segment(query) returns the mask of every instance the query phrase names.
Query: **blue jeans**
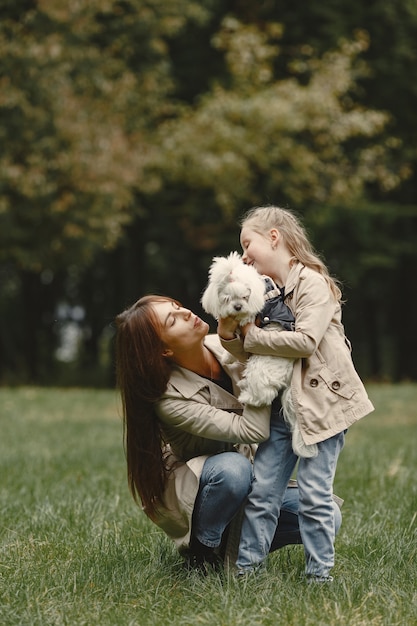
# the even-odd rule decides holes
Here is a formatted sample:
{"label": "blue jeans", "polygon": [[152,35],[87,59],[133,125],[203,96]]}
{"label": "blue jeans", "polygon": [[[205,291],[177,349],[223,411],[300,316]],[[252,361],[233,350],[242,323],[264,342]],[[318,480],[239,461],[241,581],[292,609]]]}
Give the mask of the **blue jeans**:
{"label": "blue jeans", "polygon": [[[299,489],[295,487],[288,487],[285,492],[276,530],[270,546],[269,552],[272,552],[286,545],[293,544],[301,544],[302,542],[299,525]],[[341,526],[342,518],[340,507],[334,501],[333,505],[334,511],[335,532],[336,536]]]}
{"label": "blue jeans", "polygon": [[[251,570],[263,563],[271,548],[277,526],[280,511],[284,509],[284,496],[288,482],[292,474],[298,459],[292,450],[291,433],[283,418],[278,401],[272,407],[270,437],[266,442],[261,443],[255,456],[254,471],[255,478],[245,508],[237,565],[239,569]],[[306,575],[327,577],[334,564],[334,542],[340,519],[336,518],[336,506],[332,499],[333,483],[338,457],[344,445],[344,431],[337,435],[319,443],[317,457],[299,459],[297,478],[299,493],[299,526],[306,559]]]}
{"label": "blue jeans", "polygon": [[[194,507],[192,533],[201,543],[210,547],[219,547],[223,534],[228,525],[245,501],[251,489],[253,477],[252,465],[247,458],[234,452],[223,452],[209,457],[205,462],[200,479],[199,490]],[[295,488],[288,488],[285,492],[278,525],[276,526],[270,548],[271,552],[285,545],[301,543],[298,518],[299,500],[299,490]],[[338,508],[336,526],[338,530],[341,523],[341,516]]]}
{"label": "blue jeans", "polygon": [[205,545],[211,547],[216,547],[220,545],[223,533],[228,525],[236,514],[250,491],[253,476],[252,465],[245,456],[236,452],[224,452],[208,457],[205,461],[199,483],[199,490],[194,507],[192,525],[192,535]]}

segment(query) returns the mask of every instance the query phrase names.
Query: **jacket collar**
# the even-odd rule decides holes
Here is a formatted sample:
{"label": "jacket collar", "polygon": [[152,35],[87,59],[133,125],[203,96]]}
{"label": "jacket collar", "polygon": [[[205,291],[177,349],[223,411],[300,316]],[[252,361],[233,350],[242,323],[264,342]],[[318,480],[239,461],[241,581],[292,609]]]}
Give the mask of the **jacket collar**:
{"label": "jacket collar", "polygon": [[299,280],[301,273],[305,267],[301,262],[297,261],[291,266],[290,271],[287,277],[285,288],[285,295],[288,296],[295,288]]}
{"label": "jacket collar", "polygon": [[[181,367],[175,366],[172,371],[169,382],[183,397],[188,399],[195,395],[203,388],[209,386],[214,406],[221,406],[226,409],[238,411],[242,409],[242,406],[235,396],[229,393],[211,381],[191,371]],[[223,359],[225,352],[216,333],[206,337],[205,344],[221,363],[223,368],[232,380],[234,388],[237,371],[242,369],[243,365],[237,362],[225,363]]]}

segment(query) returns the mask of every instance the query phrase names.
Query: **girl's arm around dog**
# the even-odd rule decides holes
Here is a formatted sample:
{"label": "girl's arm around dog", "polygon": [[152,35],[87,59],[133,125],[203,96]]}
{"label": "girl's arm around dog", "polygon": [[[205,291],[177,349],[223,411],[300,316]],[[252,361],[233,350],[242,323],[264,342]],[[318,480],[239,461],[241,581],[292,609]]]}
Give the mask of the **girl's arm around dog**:
{"label": "girl's arm around dog", "polygon": [[[287,303],[295,317],[295,331],[265,331],[252,324],[247,330],[244,340],[244,352],[294,358],[308,358],[315,352],[329,329],[344,338],[344,331],[341,321],[341,304],[334,299],[324,277],[317,272],[298,264],[291,270],[286,292],[292,294]],[[288,286],[293,287],[290,292]]]}

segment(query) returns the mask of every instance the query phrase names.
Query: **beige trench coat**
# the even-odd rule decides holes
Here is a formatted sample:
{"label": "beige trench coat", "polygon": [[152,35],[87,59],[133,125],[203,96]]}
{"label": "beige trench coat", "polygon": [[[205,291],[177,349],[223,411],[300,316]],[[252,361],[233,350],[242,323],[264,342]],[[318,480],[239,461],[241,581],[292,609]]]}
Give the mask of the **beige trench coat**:
{"label": "beige trench coat", "polygon": [[[235,450],[243,453],[250,457],[255,449],[251,444],[265,440],[269,437],[270,427],[270,406],[260,407],[242,406],[236,397],[210,381],[186,369],[175,366],[166,391],[157,405],[157,414],[161,421],[166,439],[170,444],[166,451],[167,463],[172,469],[164,495],[164,506],[159,508],[158,516],[153,520],[175,543],[181,552],[188,548],[195,499],[197,495],[202,468],[207,456],[220,452]],[[223,368],[232,380],[234,394],[239,394],[237,384],[242,375],[244,364],[229,358],[223,364]],[[225,359],[228,355],[221,345],[217,335],[208,335],[205,343],[219,360]]]}
{"label": "beige trench coat", "polygon": [[238,360],[245,361],[251,353],[295,358],[291,388],[297,418],[302,436],[306,444],[313,444],[324,440],[350,427],[353,423],[375,410],[356,371],[351,356],[350,344],[345,335],[341,319],[341,306],[334,299],[324,278],[315,271],[296,262],[291,269],[285,286],[286,302],[295,316],[295,331],[265,331],[257,327],[251,327],[243,342],[239,339],[221,342]]}

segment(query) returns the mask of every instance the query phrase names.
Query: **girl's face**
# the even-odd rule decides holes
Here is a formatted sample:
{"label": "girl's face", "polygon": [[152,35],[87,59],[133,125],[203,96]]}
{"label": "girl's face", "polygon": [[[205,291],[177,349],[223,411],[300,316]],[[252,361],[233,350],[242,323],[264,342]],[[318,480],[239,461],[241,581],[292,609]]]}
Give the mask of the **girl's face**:
{"label": "girl's face", "polygon": [[168,301],[153,303],[153,307],[161,325],[161,339],[167,347],[167,353],[176,353],[185,351],[200,343],[207,334],[210,326],[189,310],[178,305],[174,302]]}
{"label": "girl's face", "polygon": [[278,234],[276,230],[271,230],[266,236],[262,235],[248,227],[242,227],[240,239],[243,252],[242,258],[245,263],[254,266],[258,273],[273,276],[276,264],[276,254],[274,245],[277,241],[276,236]]}

